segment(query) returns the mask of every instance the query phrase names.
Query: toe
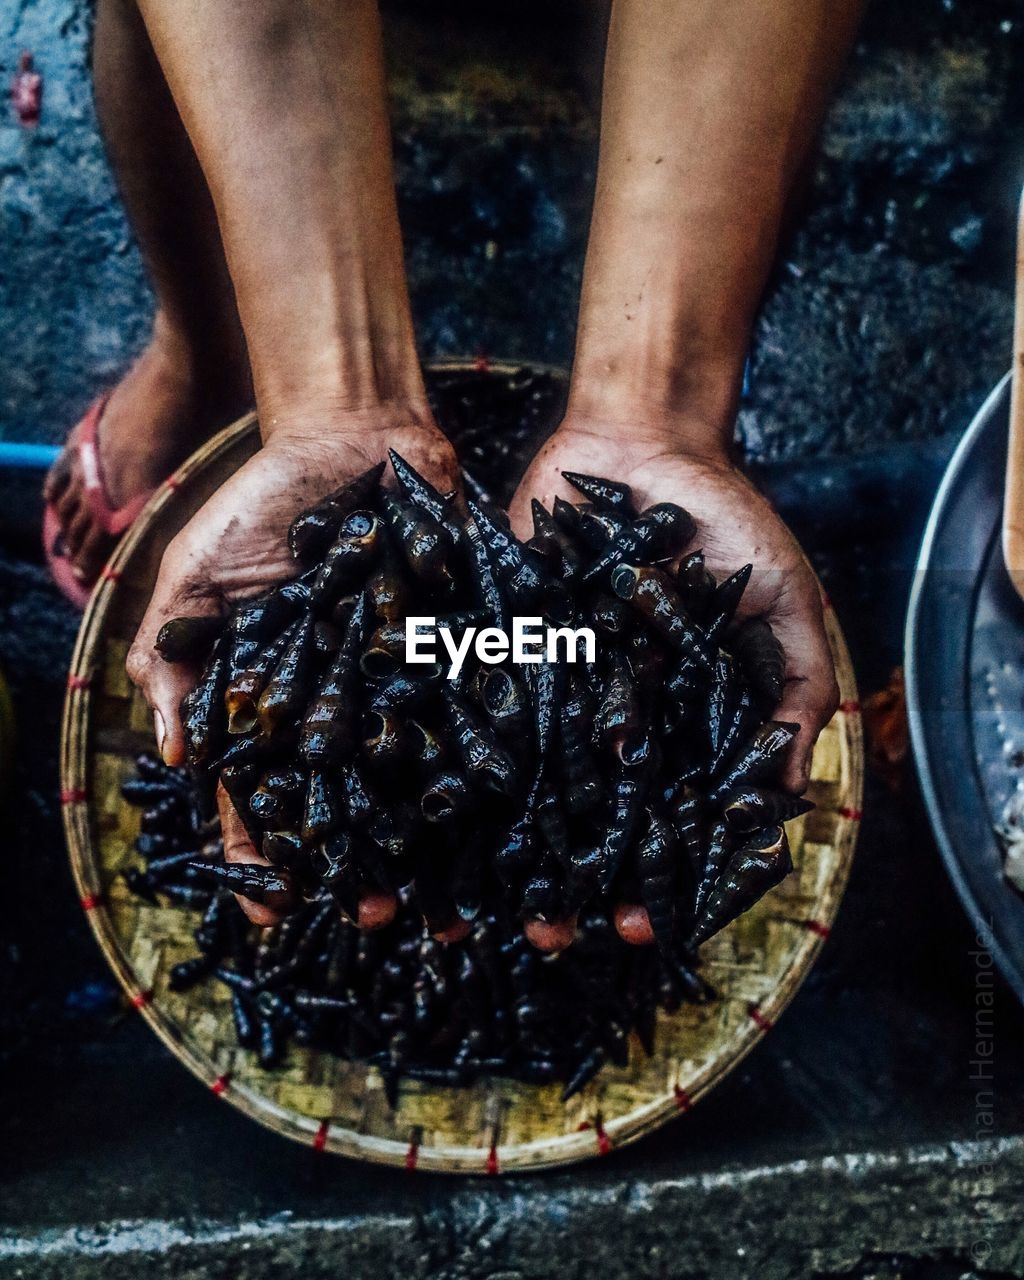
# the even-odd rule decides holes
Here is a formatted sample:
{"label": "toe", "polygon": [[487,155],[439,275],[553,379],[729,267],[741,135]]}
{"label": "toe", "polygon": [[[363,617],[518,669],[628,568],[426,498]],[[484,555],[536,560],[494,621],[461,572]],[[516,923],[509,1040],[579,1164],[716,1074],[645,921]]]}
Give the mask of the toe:
{"label": "toe", "polygon": [[47,474],[44,482],[43,493],[45,502],[55,502],[67,487],[70,481],[72,469],[72,459],[70,451],[65,449],[60,455]]}
{"label": "toe", "polygon": [[62,529],[66,531],[80,510],[81,504],[80,500],[81,492],[80,488],[73,475],[54,502],[55,510]]}
{"label": "toe", "polygon": [[80,553],[92,526],[91,515],[85,507],[79,507],[69,524],[64,526],[64,541],[67,558],[72,562],[72,568],[77,578],[84,579],[84,574],[79,562]]}
{"label": "toe", "polygon": [[106,534],[96,526],[95,521],[90,521],[77,551],[73,556],[74,565],[81,574],[84,581],[94,581],[99,575],[108,557],[110,550],[110,540]]}
{"label": "toe", "polygon": [[645,946],[654,942],[654,937],[647,911],[641,904],[620,904],[616,907],[614,915],[615,927],[624,941],[632,945]]}
{"label": "toe", "polygon": [[529,942],[539,950],[548,953],[555,953],[563,950],[573,943],[576,934],[577,918],[573,916],[565,920],[550,922],[534,919],[525,922],[524,932]]}

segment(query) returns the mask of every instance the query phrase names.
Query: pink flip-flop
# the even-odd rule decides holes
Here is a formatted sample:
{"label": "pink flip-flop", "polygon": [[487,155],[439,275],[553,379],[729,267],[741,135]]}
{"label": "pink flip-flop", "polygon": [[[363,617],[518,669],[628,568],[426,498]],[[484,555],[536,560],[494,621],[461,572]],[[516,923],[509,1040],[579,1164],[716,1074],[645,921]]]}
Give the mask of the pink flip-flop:
{"label": "pink flip-flop", "polygon": [[[131,526],[152,494],[153,490],[142,493],[118,508],[113,507],[101,469],[97,436],[99,423],[110,395],[106,392],[94,401],[79,424],[79,436],[71,447],[77,450],[84,482],[85,498],[97,526],[110,537],[119,537]],[[85,608],[95,582],[85,583],[76,577],[64,549],[62,531],[56,508],[52,503],[46,503],[43,524],[44,551],[51,574],[60,591],[80,610]]]}

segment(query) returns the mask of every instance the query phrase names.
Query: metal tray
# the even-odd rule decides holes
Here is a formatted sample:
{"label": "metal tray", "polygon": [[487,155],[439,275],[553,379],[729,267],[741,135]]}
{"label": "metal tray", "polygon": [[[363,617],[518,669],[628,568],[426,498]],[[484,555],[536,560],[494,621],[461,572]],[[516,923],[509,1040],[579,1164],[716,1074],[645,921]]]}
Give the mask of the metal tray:
{"label": "metal tray", "polygon": [[1003,878],[1003,852],[995,832],[1012,792],[1024,790],[1024,606],[1009,582],[1001,555],[1000,526],[1007,443],[1010,385],[1008,374],[987,398],[950,461],[932,507],[911,592],[905,642],[907,704],[914,755],[929,816],[952,881],[983,943],[1020,999],[1024,1000],[1024,901]]}

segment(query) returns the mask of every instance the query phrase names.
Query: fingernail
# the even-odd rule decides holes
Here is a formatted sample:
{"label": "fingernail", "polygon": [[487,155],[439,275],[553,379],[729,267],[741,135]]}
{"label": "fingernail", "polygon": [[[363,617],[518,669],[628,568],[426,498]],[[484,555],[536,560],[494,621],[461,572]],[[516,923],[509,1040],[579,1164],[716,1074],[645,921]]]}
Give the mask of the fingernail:
{"label": "fingernail", "polygon": [[166,726],[162,715],[160,711],[155,709],[153,713],[154,721],[154,726],[158,749],[162,757],[163,749],[166,736]]}

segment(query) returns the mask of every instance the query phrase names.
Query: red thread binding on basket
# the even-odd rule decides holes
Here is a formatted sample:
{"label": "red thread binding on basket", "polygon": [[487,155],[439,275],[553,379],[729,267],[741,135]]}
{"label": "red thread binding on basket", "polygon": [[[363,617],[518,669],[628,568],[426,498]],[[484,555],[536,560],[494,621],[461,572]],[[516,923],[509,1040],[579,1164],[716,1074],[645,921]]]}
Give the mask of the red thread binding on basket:
{"label": "red thread binding on basket", "polygon": [[86,912],[94,910],[98,908],[102,901],[102,894],[84,894],[79,900],[81,908]]}
{"label": "red thread binding on basket", "polygon": [[831,930],[830,926],[821,921],[813,919],[806,919],[802,922],[806,929],[822,939],[826,939],[830,936]]}
{"label": "red thread binding on basket", "polygon": [[689,1094],[677,1084],[673,1090],[674,1098],[677,1109],[683,1112],[690,1110],[693,1104]]}
{"label": "red thread binding on basket", "polygon": [[63,789],[60,793],[60,804],[67,805],[84,802],[87,797],[87,790],[84,788]]}
{"label": "red thread binding on basket", "polygon": [[121,571],[106,565],[102,571],[100,576],[100,580],[106,582],[118,582],[121,578]]}
{"label": "red thread binding on basket", "polygon": [[861,710],[861,704],[858,700],[852,699],[840,703],[839,709],[842,713],[851,715],[856,714],[860,714]]}
{"label": "red thread binding on basket", "polygon": [[314,1150],[320,1152],[325,1151],[329,1127],[329,1120],[322,1120],[313,1138],[312,1145]]}
{"label": "red thread binding on basket", "polygon": [[152,997],[152,992],[140,990],[131,994],[129,998],[131,1007],[137,1010],[140,1010],[151,1003]]}
{"label": "red thread binding on basket", "polygon": [[417,1169],[419,1145],[418,1141],[414,1138],[410,1143],[405,1156],[405,1168],[410,1171]]}
{"label": "red thread binding on basket", "polygon": [[597,1117],[594,1122],[595,1131],[598,1150],[601,1155],[607,1155],[611,1150],[613,1145],[603,1126],[601,1118]]}
{"label": "red thread binding on basket", "polygon": [[473,364],[474,370],[478,372],[488,372],[491,367],[491,360],[486,354],[478,354],[475,358]]}
{"label": "red thread binding on basket", "polygon": [[212,1082],[210,1087],[212,1092],[218,1096],[223,1095],[229,1086],[230,1080],[230,1073],[226,1073],[219,1076]]}
{"label": "red thread binding on basket", "polygon": [[92,675],[85,676],[69,673],[66,683],[66,686],[69,691],[77,691],[86,690],[91,687]]}
{"label": "red thread binding on basket", "polygon": [[760,1030],[766,1032],[772,1028],[773,1024],[771,1020],[763,1014],[756,1004],[748,1007],[748,1013],[751,1019]]}
{"label": "red thread binding on basket", "polygon": [[494,1176],[498,1174],[499,1170],[499,1165],[496,1144],[492,1143],[486,1160],[485,1169],[488,1176]]}
{"label": "red thread binding on basket", "polygon": [[176,472],[167,478],[165,482],[166,488],[172,492],[176,490],[180,487],[181,481]]}
{"label": "red thread binding on basket", "polygon": [[863,814],[861,809],[853,807],[842,807],[837,811],[841,817],[853,821],[861,821]]}

